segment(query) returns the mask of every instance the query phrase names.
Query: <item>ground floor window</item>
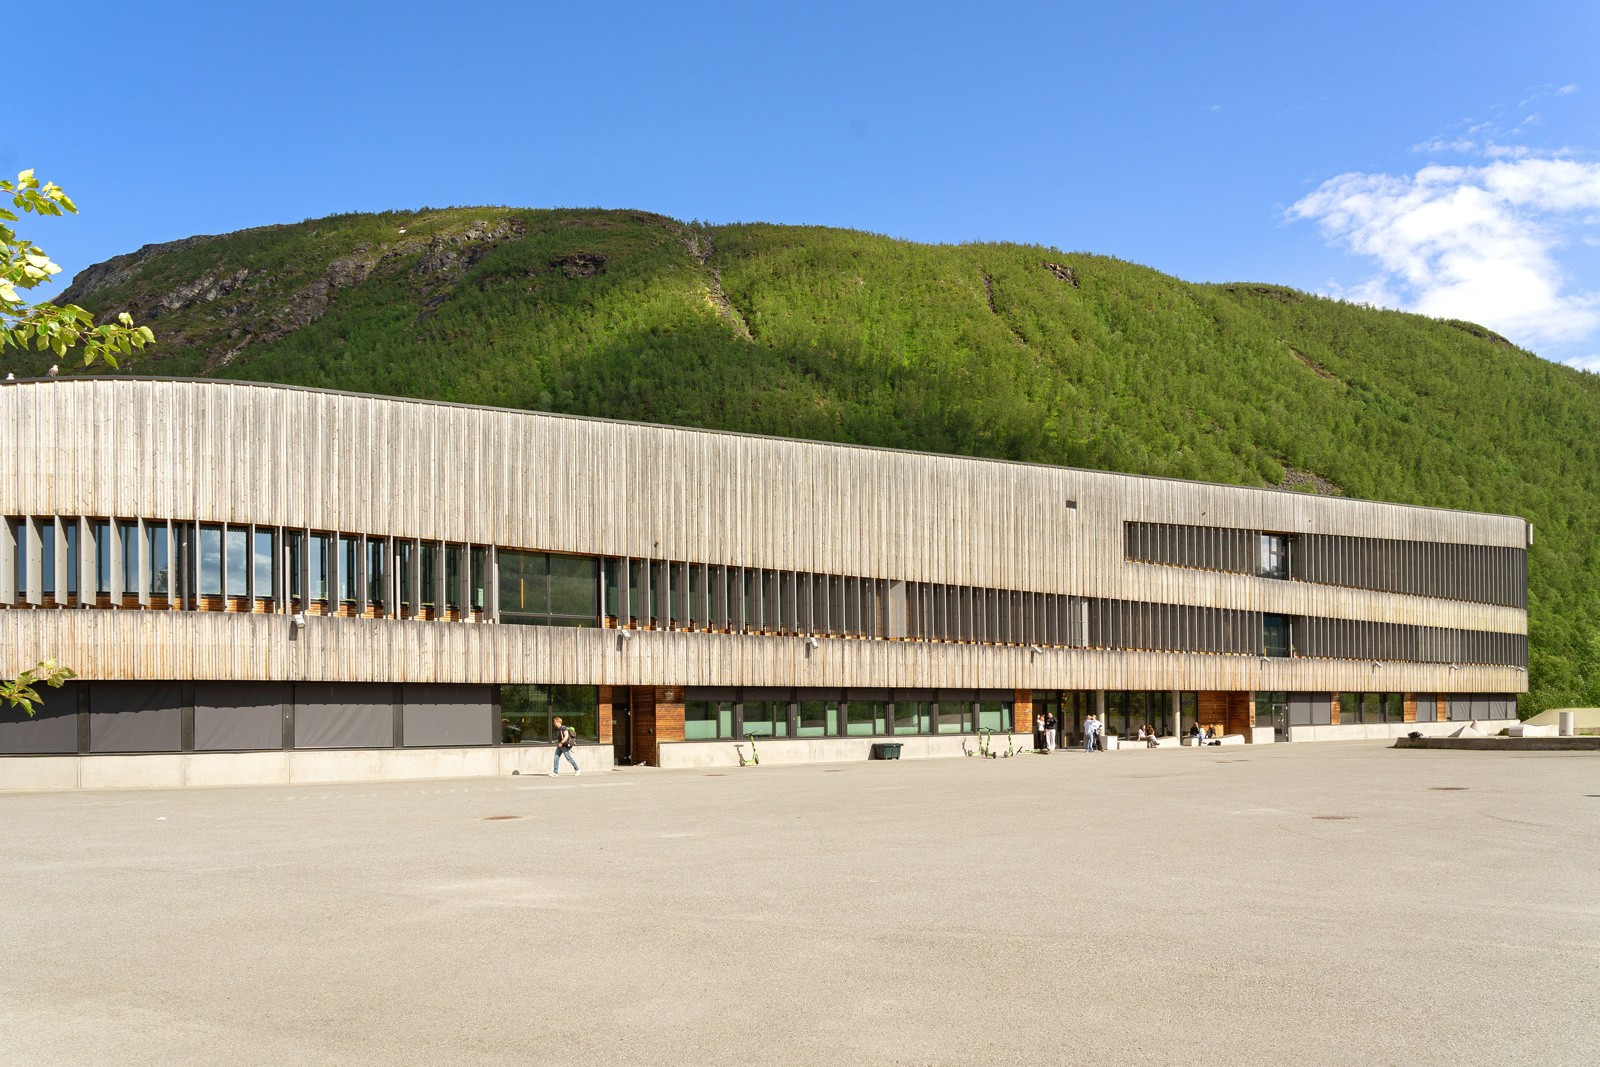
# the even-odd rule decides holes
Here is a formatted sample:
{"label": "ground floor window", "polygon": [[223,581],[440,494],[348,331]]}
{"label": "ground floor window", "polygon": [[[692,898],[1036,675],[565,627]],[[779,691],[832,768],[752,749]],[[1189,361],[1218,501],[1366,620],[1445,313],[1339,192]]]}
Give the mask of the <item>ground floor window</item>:
{"label": "ground floor window", "polygon": [[764,738],[876,737],[974,733],[980,729],[1006,733],[1014,729],[1014,701],[994,692],[985,701],[977,691],[895,690],[852,691],[689,689],[684,704],[684,740],[692,741]]}
{"label": "ground floor window", "polygon": [[1398,693],[1339,693],[1338,700],[1340,715],[1340,725],[1400,723],[1404,722],[1403,695]]}
{"label": "ground floor window", "polygon": [[1261,728],[1273,728],[1287,721],[1289,694],[1285,692],[1259,692],[1254,695],[1255,717],[1255,726]]}
{"label": "ground floor window", "polygon": [[734,714],[735,706],[733,701],[698,700],[685,702],[685,740],[702,740],[729,739],[734,738]]}
{"label": "ground floor window", "polygon": [[837,700],[803,700],[797,702],[797,719],[798,737],[813,737],[837,735],[839,731],[841,702]]}
{"label": "ground floor window", "polygon": [[882,701],[850,701],[847,708],[847,734],[855,736],[881,734],[885,732],[883,728],[886,706]]}
{"label": "ground floor window", "polygon": [[743,736],[788,736],[788,715],[786,702],[763,700],[743,702]]}
{"label": "ground floor window", "polygon": [[1007,732],[1012,731],[1014,702],[1009,700],[990,700],[978,702],[978,731]]}
{"label": "ground floor window", "polygon": [[894,712],[894,734],[899,735],[919,734],[932,732],[930,728],[931,718],[931,705],[925,701],[905,700],[898,700],[893,704]]}
{"label": "ground floor window", "polygon": [[500,689],[501,739],[503,744],[552,743],[554,739],[553,719],[560,717],[580,741],[598,742],[598,691],[596,686],[566,685],[502,685]]}
{"label": "ground floor window", "polygon": [[1159,734],[1170,733],[1171,703],[1172,695],[1170,691],[1108,691],[1105,695],[1105,729],[1108,735],[1122,737],[1137,736],[1141,727],[1149,727]]}
{"label": "ground floor window", "polygon": [[938,705],[937,732],[944,734],[971,732],[971,701],[943,700]]}

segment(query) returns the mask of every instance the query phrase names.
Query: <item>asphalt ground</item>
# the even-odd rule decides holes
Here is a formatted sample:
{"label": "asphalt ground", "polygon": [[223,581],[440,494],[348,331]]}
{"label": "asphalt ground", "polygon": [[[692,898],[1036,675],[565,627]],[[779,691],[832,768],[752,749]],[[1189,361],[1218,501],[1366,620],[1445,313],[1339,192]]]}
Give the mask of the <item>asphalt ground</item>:
{"label": "asphalt ground", "polygon": [[1600,758],[1592,755],[1394,751],[1374,742],[700,771],[628,770],[570,778],[0,796],[0,1062],[7,1064],[1069,1064],[1600,1064]]}

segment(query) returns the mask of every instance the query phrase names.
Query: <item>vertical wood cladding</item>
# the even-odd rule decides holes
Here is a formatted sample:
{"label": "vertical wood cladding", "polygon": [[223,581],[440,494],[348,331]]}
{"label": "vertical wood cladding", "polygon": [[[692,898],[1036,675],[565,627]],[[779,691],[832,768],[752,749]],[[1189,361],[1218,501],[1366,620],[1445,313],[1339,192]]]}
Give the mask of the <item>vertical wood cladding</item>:
{"label": "vertical wood cladding", "polygon": [[[1089,598],[1135,603],[1158,615],[1121,619],[1136,635],[1171,626],[1172,612],[1194,608],[1489,632],[1492,638],[1525,634],[1526,612],[1507,607],[1127,561],[1126,522],[1522,549],[1528,532],[1520,519],[1058,468],[218,381],[65,379],[0,385],[0,514],[171,521],[175,603],[192,603],[195,523],[227,523],[646,560],[694,561],[712,568],[813,576],[812,598],[797,605],[843,619],[853,612],[888,639],[900,622],[885,606],[889,583],[906,583],[907,615],[1022,639],[1075,634]],[[0,670],[20,670],[49,653],[99,678],[212,678],[652,684],[668,678],[688,684],[1189,688],[1288,690],[1525,690],[1525,674],[1462,664],[1459,675],[1429,667],[1171,654],[1124,643],[1115,652],[1078,648],[1075,637],[1034,657],[1024,647],[887,640],[826,640],[809,652],[799,639],[649,631],[628,642],[560,628],[316,618],[294,635],[283,616],[110,609],[100,612],[0,611]],[[1239,566],[1246,542],[1223,538],[1207,550]],[[730,597],[713,601],[713,611],[744,610]],[[996,591],[1007,589],[1011,610],[1001,612]],[[11,539],[39,536],[33,521]]]}
{"label": "vertical wood cladding", "polygon": [[1162,600],[1167,581],[1153,577],[1145,590],[1125,567],[1124,521],[1210,527],[1525,547],[1525,524],[1518,519],[1097,472],[258,385],[170,380],[65,379],[0,387],[0,465],[0,514],[166,516],[576,552],[1016,589]]}
{"label": "vertical wood cladding", "polygon": [[1250,740],[1254,723],[1252,701],[1252,694],[1248,691],[1230,691],[1214,692],[1202,691],[1197,694],[1198,724],[1203,728],[1210,728],[1219,734],[1239,734]]}
{"label": "vertical wood cladding", "polygon": [[635,764],[658,765],[658,754],[656,746],[656,688],[652,686],[635,686],[630,688],[631,726],[630,751],[632,760]]}
{"label": "vertical wood cladding", "polygon": [[1015,690],[1013,695],[1014,731],[1020,734],[1032,733],[1034,729],[1033,720],[1032,689],[1028,690]]}
{"label": "vertical wood cladding", "polygon": [[1239,734],[1250,740],[1253,736],[1254,719],[1251,692],[1228,692],[1226,696],[1226,733]]}
{"label": "vertical wood cladding", "polygon": [[685,723],[684,690],[680,687],[657,687],[655,691],[655,726],[657,743],[667,743],[685,740]]}
{"label": "vertical wood cladding", "polygon": [[1250,575],[1259,573],[1261,535],[1286,532],[1290,540],[1289,576],[1298,581],[1523,608],[1527,607],[1527,556],[1525,547],[1297,532],[1280,527],[1276,529],[1236,529],[1131,521],[1124,526],[1125,553],[1128,560]]}
{"label": "vertical wood cladding", "polygon": [[1361,620],[1306,617],[1295,622],[1294,647],[1297,654],[1320,658],[1351,659],[1438,663],[1492,663],[1523,667],[1527,666],[1528,640],[1525,634],[1425,627]]}
{"label": "vertical wood cladding", "polygon": [[1203,729],[1211,729],[1219,733],[1226,732],[1228,692],[1202,691],[1197,694],[1197,723]]}
{"label": "vertical wood cladding", "polygon": [[597,686],[598,707],[597,712],[598,743],[602,745],[610,745],[613,740],[612,732],[613,728],[612,716],[613,712],[612,687],[608,686]]}

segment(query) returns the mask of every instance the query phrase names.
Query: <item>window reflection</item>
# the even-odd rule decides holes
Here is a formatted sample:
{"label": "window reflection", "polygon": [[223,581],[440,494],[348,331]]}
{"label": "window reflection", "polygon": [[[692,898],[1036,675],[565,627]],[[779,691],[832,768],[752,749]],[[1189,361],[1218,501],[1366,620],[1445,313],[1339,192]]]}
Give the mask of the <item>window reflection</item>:
{"label": "window reflection", "polygon": [[170,596],[169,530],[167,526],[163,523],[146,526],[146,542],[148,550],[147,571],[151,595]]}
{"label": "window reflection", "polygon": [[249,592],[248,581],[250,558],[248,539],[248,530],[240,527],[229,527],[226,531],[226,595],[230,597],[246,597]]}
{"label": "window reflection", "polygon": [[553,718],[560,717],[580,741],[598,742],[598,688],[593,686],[573,685],[503,685],[499,687],[501,715],[501,741],[505,744],[553,743],[554,737]]}
{"label": "window reflection", "polygon": [[198,568],[199,575],[198,590],[201,596],[221,596],[223,591],[222,560],[222,528],[218,526],[202,526],[199,531]]}
{"label": "window reflection", "polygon": [[274,578],[275,555],[274,550],[275,533],[269,529],[257,529],[254,534],[253,557],[253,569],[254,595],[259,598],[273,597],[275,587]]}

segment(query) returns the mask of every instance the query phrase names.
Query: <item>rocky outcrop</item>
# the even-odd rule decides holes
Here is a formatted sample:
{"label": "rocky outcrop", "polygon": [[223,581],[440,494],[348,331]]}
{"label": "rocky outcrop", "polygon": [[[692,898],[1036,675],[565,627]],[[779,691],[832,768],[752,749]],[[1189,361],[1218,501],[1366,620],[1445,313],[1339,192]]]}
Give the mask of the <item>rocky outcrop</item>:
{"label": "rocky outcrop", "polygon": [[[414,275],[431,282],[454,280],[478,263],[497,246],[524,237],[525,227],[522,220],[507,218],[494,222],[487,220],[474,221],[464,229],[434,236],[427,241],[412,271]],[[401,242],[384,255],[385,260],[406,255],[418,248],[418,242]]]}
{"label": "rocky outcrop", "polygon": [[1284,477],[1280,487],[1285,489],[1306,491],[1315,495],[1334,496],[1344,496],[1343,490],[1330,480],[1314,472],[1297,470],[1284,465]]}
{"label": "rocky outcrop", "polygon": [[550,261],[550,267],[559,270],[569,279],[591,278],[603,272],[608,259],[604,255],[589,253],[574,253]]}
{"label": "rocky outcrop", "polygon": [[1044,262],[1043,267],[1060,280],[1076,288],[1080,287],[1079,279],[1074,268],[1063,264],[1051,262]]}
{"label": "rocky outcrop", "polygon": [[1293,347],[1289,345],[1289,351],[1293,357],[1319,377],[1325,380],[1335,382],[1342,386],[1347,384],[1327,369],[1324,365]]}
{"label": "rocky outcrop", "polygon": [[[216,235],[202,235],[145,247],[80,271],[62,299],[92,306],[103,320],[125,309],[139,321],[157,325],[159,344],[175,349],[201,344],[212,351],[205,363],[209,369],[229,364],[252,345],[279,339],[322,318],[339,292],[360,285],[379,270],[406,270],[405,263],[415,257],[409,268],[425,308],[437,307],[457,280],[498,246],[525,236],[525,225],[519,218],[475,219],[464,226],[427,237],[406,237],[402,227],[397,242],[358,246],[350,253],[332,260],[319,276],[285,292],[284,282],[264,269],[245,267],[210,271],[172,288],[137,291],[145,270],[156,259],[218,240]],[[202,305],[216,305],[199,317],[187,316],[188,327],[180,332],[159,330],[159,324],[166,316]],[[98,306],[97,294],[124,287],[133,290],[117,308]],[[587,277],[604,267],[603,256],[586,256],[574,268]]]}
{"label": "rocky outcrop", "polygon": [[[99,292],[125,284],[134,278],[145,264],[153,258],[212,242],[225,235],[197,235],[169,242],[147,244],[136,250],[90,266],[79,272],[61,295],[60,300],[65,303],[83,304]],[[275,227],[261,227],[256,230],[271,229]],[[247,230],[239,233],[254,232]]]}
{"label": "rocky outcrop", "polygon": [[705,300],[714,313],[730,327],[736,335],[747,341],[753,341],[754,337],[748,322],[735,306],[723,287],[719,269],[708,266],[714,248],[710,233],[692,232],[683,236],[684,245],[696,269],[705,272],[706,276],[703,292]]}

